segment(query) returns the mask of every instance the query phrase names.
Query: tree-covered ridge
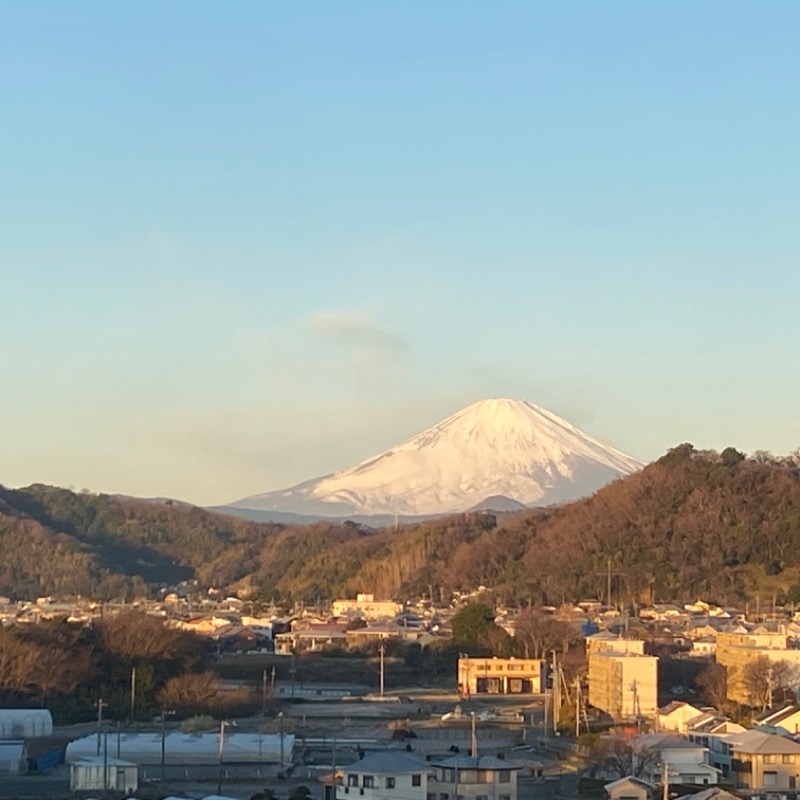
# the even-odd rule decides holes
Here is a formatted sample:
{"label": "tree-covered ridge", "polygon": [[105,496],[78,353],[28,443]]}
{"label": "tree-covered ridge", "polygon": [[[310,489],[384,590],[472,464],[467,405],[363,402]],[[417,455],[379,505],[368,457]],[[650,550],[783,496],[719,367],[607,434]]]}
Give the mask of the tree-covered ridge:
{"label": "tree-covered ridge", "polygon": [[504,598],[548,603],[606,594],[607,571],[612,572],[612,594],[626,603],[700,595],[731,603],[758,592],[800,601],[800,470],[797,459],[745,458],[730,448],[721,454],[697,451],[683,444],[638,473],[613,483],[589,498],[562,507],[501,515],[496,526],[483,514],[463,514],[375,532],[352,523],[299,525],[265,524],[191,508],[36,486],[14,491],[0,488],[0,592],[17,596],[69,592],[117,597],[143,591],[142,586],[196,577],[202,585],[248,590],[266,599],[327,599],[367,590],[386,597],[489,586]]}

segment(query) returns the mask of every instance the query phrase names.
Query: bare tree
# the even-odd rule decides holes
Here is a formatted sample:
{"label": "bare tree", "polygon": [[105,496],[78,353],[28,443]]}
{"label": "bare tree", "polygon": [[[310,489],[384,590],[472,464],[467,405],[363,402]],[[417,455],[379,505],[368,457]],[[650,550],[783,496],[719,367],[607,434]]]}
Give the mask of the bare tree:
{"label": "bare tree", "polygon": [[796,700],[796,692],[800,682],[800,667],[784,660],[773,661],[765,656],[760,656],[745,667],[743,673],[743,681],[749,697],[750,704],[765,709],[772,704]]}

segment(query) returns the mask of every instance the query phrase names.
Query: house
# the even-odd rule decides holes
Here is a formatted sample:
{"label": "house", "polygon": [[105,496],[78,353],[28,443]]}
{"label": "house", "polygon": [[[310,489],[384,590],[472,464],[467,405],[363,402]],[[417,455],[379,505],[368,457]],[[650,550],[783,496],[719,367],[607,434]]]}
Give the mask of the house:
{"label": "house", "polygon": [[686,734],[689,727],[688,723],[692,720],[697,718],[702,714],[702,710],[686,702],[674,701],[658,710],[657,720],[658,730],[665,732],[673,732],[681,734]]}
{"label": "house", "polygon": [[677,735],[669,734],[663,736],[650,734],[638,737],[637,744],[645,752],[652,754],[652,758],[646,760],[642,777],[654,784],[660,781],[664,765],[666,765],[670,783],[710,785],[718,783],[720,771],[709,763],[708,748]]}
{"label": "house", "polygon": [[546,663],[543,659],[499,658],[470,658],[464,657],[458,659],[458,684],[460,693],[467,696],[489,694],[497,695],[534,694],[543,693]]}
{"label": "house", "polygon": [[298,628],[286,633],[277,634],[274,638],[275,654],[289,655],[294,652],[309,651],[317,651],[327,648],[338,647],[343,648],[347,645],[346,626],[339,624],[321,624],[313,623],[302,629]]}
{"label": "house", "polygon": [[261,630],[256,630],[247,626],[232,624],[225,626],[219,626],[211,635],[212,639],[217,643],[220,653],[227,652],[242,652],[265,651],[272,649],[272,640],[270,635]]}
{"label": "house", "polygon": [[691,640],[691,649],[689,652],[689,656],[703,658],[715,655],[716,651],[716,636],[700,636]]}
{"label": "house", "polygon": [[133,763],[114,758],[95,757],[83,759],[73,762],[70,766],[70,791],[104,790],[121,791],[127,795],[138,790],[138,766]]}
{"label": "house", "polygon": [[714,714],[704,714],[689,722],[689,729],[686,734],[689,740],[704,747],[708,748],[708,760],[711,765],[719,770],[722,778],[728,781],[732,773],[732,753],[726,734],[741,734],[746,730],[743,726],[729,720],[720,713]]}
{"label": "house", "polygon": [[362,628],[357,628],[346,631],[346,643],[349,648],[363,648],[367,646],[371,643],[389,640],[399,640],[402,636],[402,629],[393,622],[370,624]]}
{"label": "house", "polygon": [[776,709],[772,709],[754,718],[755,725],[760,726],[770,726],[782,728],[789,734],[794,735],[800,733],[800,707],[793,704],[788,704]]}
{"label": "house", "polygon": [[604,788],[608,796],[609,800],[649,800],[653,795],[655,786],[646,781],[630,776],[626,776],[605,785]]}
{"label": "house", "polygon": [[739,734],[732,734],[724,736],[732,752],[732,774],[737,788],[752,789],[796,789],[800,775],[800,744],[789,738],[752,729]]}
{"label": "house", "polygon": [[428,793],[428,779],[431,769],[430,765],[415,758],[404,752],[387,751],[370,753],[359,760],[342,768],[342,778],[343,786],[337,794],[372,800],[390,800],[394,798],[405,800],[426,800]]}
{"label": "house", "polygon": [[435,777],[429,784],[429,800],[518,800],[517,773],[520,767],[498,757],[474,755],[476,756],[457,756],[434,763]]}

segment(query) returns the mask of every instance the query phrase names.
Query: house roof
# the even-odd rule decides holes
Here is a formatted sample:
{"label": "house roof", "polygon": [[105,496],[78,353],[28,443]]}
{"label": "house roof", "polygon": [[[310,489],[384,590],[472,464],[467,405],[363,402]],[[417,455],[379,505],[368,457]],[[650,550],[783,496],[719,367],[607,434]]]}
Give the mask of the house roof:
{"label": "house roof", "polygon": [[642,779],[630,776],[626,776],[604,785],[605,791],[610,791],[618,787],[631,784],[642,787],[650,791],[654,790],[654,785]]}
{"label": "house roof", "polygon": [[800,744],[789,738],[756,730],[750,729],[741,734],[731,734],[728,740],[735,751],[751,754],[795,754],[800,753]]}
{"label": "house roof", "polygon": [[646,749],[684,749],[703,750],[708,749],[697,743],[692,742],[681,736],[674,734],[661,735],[657,734],[646,734],[637,738]]}
{"label": "house roof", "polygon": [[343,773],[366,773],[370,774],[377,773],[398,773],[402,774],[428,772],[430,765],[404,753],[388,751],[389,752],[376,752],[366,755],[361,759],[342,768]]}
{"label": "house roof", "polygon": [[466,769],[517,770],[521,767],[505,760],[490,756],[482,755],[477,756],[455,756],[441,761],[435,762],[435,766],[457,769]]}
{"label": "house roof", "polygon": [[740,800],[737,796],[717,786],[715,786],[695,794],[685,796],[683,800]]}
{"label": "house roof", "polygon": [[789,704],[777,709],[771,709],[755,717],[756,721],[763,724],[778,725],[784,720],[796,714],[800,713],[800,708],[793,704]]}

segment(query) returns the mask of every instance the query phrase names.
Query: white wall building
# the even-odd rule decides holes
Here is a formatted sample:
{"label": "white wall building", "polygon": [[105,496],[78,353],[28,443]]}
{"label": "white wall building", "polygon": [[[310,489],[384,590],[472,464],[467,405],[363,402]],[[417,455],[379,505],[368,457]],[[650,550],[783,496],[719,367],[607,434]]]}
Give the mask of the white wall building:
{"label": "white wall building", "polygon": [[396,752],[374,752],[343,768],[343,786],[339,788],[337,795],[355,799],[372,800],[427,800],[429,774],[431,770],[430,765],[404,753]]}
{"label": "white wall building", "polygon": [[70,765],[70,791],[94,791],[107,789],[113,791],[121,791],[128,794],[138,790],[138,768],[136,764],[113,758],[94,757],[77,761]]}
{"label": "white wall building", "polygon": [[436,771],[435,780],[431,782],[430,792],[435,796],[435,800],[517,800],[518,795],[517,782],[517,773],[520,767],[503,759],[487,756],[456,756],[434,764]]}

